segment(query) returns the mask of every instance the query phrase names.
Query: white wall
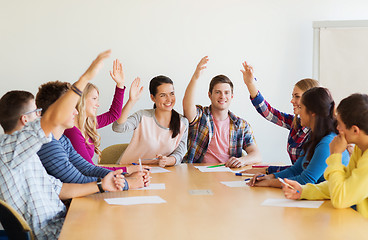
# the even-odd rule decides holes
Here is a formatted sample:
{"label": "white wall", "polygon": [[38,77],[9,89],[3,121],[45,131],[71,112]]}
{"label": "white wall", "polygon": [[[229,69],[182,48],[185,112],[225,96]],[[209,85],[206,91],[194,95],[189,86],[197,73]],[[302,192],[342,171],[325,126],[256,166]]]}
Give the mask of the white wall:
{"label": "white wall", "polygon": [[[38,85],[50,80],[75,81],[99,52],[109,48],[113,49],[113,55],[94,82],[100,87],[101,106],[100,112],[107,111],[111,102],[114,85],[108,74],[113,58],[118,58],[123,62],[126,72],[127,86],[136,75],[142,77],[145,88],[145,94],[134,109],[151,108],[147,87],[150,79],[160,73],[171,77],[175,84],[177,99],[176,109],[182,113],[181,101],[186,86],[197,63],[202,56],[209,55],[210,62],[197,90],[197,103],[208,105],[207,90],[209,81],[214,75],[222,73],[228,75],[235,84],[235,94],[231,110],[251,123],[265,162],[288,162],[286,147],[287,130],[277,127],[261,118],[250,104],[249,96],[240,74],[241,62],[246,59],[255,67],[259,87],[270,102],[282,111],[291,112],[290,98],[293,85],[298,79],[312,76],[312,48],[313,38],[312,21],[331,20],[357,20],[367,18],[368,2],[363,0],[298,0],[253,0],[197,0],[175,1],[171,0],[131,1],[106,0],[70,1],[22,0],[24,1],[2,1],[0,11],[0,30],[1,34],[0,55],[0,96],[10,89],[26,89],[36,94]],[[129,142],[129,135],[114,134],[109,126],[100,131],[102,138],[102,148],[118,142]]]}

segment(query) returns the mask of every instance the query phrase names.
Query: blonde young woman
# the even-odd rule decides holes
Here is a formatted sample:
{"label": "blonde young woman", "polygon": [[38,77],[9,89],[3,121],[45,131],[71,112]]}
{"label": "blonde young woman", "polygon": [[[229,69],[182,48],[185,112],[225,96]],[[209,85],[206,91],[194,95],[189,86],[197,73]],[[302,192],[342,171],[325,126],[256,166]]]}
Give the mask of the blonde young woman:
{"label": "blonde young woman", "polygon": [[[293,114],[281,112],[271,106],[264,98],[255,85],[253,74],[253,68],[245,62],[243,64],[244,70],[242,70],[244,82],[248,89],[252,103],[256,109],[264,118],[273,123],[289,130],[287,145],[287,151],[290,157],[291,163],[294,164],[301,155],[302,153],[304,143],[308,140],[310,133],[310,128],[301,126],[299,115],[300,109],[300,103],[303,93],[312,88],[320,86],[318,81],[308,78],[300,80],[295,85],[292,94],[291,104],[293,105]],[[278,172],[286,168],[285,167],[271,166],[270,167],[261,169],[257,168],[244,171],[250,173],[260,172],[261,173],[271,173]]]}
{"label": "blonde young woman", "polygon": [[[125,89],[124,82],[125,84],[124,73],[120,62],[117,58],[113,63],[113,70],[110,74],[112,78],[116,83],[115,94],[109,111],[100,115],[97,115],[97,110],[99,106],[99,92],[97,87],[90,82],[86,87],[77,105],[78,116],[76,114],[74,128],[66,129],[64,133],[70,140],[75,150],[85,159],[92,164],[94,164],[92,160],[95,153],[100,157],[101,156],[100,143],[101,138],[97,131],[97,129],[107,126],[117,120],[121,115]],[[122,169],[125,172],[133,172],[137,171],[139,166],[130,166],[127,168],[123,167],[119,168],[104,167],[111,170]]]}

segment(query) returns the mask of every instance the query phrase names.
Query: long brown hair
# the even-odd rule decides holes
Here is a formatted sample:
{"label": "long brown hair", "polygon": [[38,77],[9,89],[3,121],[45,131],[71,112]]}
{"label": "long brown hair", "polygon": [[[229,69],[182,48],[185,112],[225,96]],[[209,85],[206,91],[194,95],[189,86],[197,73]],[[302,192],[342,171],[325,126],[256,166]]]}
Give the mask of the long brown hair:
{"label": "long brown hair", "polygon": [[337,128],[336,130],[337,123],[334,110],[335,108],[335,104],[330,92],[327,88],[319,87],[309,89],[303,95],[301,101],[303,105],[305,105],[307,112],[316,114],[315,115],[314,129],[312,129],[309,140],[303,145],[304,154],[308,153],[307,154],[306,159],[307,160],[304,164],[304,168],[308,165],[313,156],[315,149],[317,145],[322,139],[324,137],[332,132],[338,133]]}
{"label": "long brown hair", "polygon": [[[303,91],[303,93],[310,89],[315,87],[319,87],[320,85],[318,81],[310,78],[306,78],[297,82],[294,86],[298,87],[299,89]],[[294,129],[298,129],[297,128],[300,123],[300,120],[298,115],[297,113],[294,117],[292,124],[292,126]]]}
{"label": "long brown hair", "polygon": [[[150,82],[149,88],[150,94],[152,94],[154,97],[157,93],[157,89],[160,85],[165,84],[169,84],[173,85],[173,81],[169,78],[165,76],[160,75],[153,78]],[[172,132],[172,138],[175,138],[180,132],[180,117],[178,113],[173,109],[172,108],[172,113],[170,122],[169,127],[169,128]],[[154,103],[154,108],[156,108],[156,106]]]}
{"label": "long brown hair", "polygon": [[94,89],[99,93],[99,92],[98,88],[94,85],[90,83],[88,83],[84,90],[82,95],[77,104],[76,108],[78,112],[78,115],[76,116],[77,122],[79,129],[84,137],[87,144],[90,144],[88,140],[91,139],[92,142],[94,146],[94,150],[97,155],[98,155],[98,159],[100,160],[101,154],[101,150],[99,149],[100,145],[101,137],[98,133],[97,130],[97,120],[96,116],[91,117],[87,117],[86,114],[85,106],[86,100],[86,96]]}

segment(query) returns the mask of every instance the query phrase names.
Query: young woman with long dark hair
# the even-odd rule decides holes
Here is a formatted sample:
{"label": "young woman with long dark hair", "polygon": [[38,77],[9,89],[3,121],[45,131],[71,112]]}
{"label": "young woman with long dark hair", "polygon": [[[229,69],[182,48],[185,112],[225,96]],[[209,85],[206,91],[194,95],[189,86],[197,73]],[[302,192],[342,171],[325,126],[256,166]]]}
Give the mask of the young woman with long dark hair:
{"label": "young woman with long dark hair", "polygon": [[[286,178],[297,181],[301,184],[312,183],[318,183],[325,180],[323,174],[327,166],[326,161],[327,158],[330,154],[329,144],[338,132],[336,128],[337,124],[334,112],[335,104],[328,89],[320,87],[310,89],[303,94],[300,105],[300,109],[299,114],[302,127],[309,127],[311,130],[310,136],[308,140],[303,146],[303,152],[294,165],[289,168],[277,173],[269,174],[260,178],[260,174],[256,174],[249,183],[250,186],[261,186],[280,187],[282,186],[280,182],[277,178]],[[342,159],[342,164],[347,165],[349,158],[348,152],[344,151]]]}
{"label": "young woman with long dark hair", "polygon": [[179,114],[173,109],[176,100],[174,88],[172,80],[165,76],[158,76],[153,78],[150,82],[149,90],[151,99],[154,103],[153,109],[145,109],[137,112],[128,117],[129,111],[138,100],[142,92],[143,87],[140,87],[140,78],[135,79],[131,86],[128,103],[124,106],[121,117],[113,124],[113,131],[122,133],[135,130],[132,139],[127,148],[118,161],[121,164],[137,163],[139,158],[144,159],[143,164],[157,164],[162,167],[180,164],[187,150],[188,120]]}
{"label": "young woman with long dark hair", "polygon": [[[286,182],[294,187],[294,190],[287,186],[283,186],[283,190],[286,198],[291,199],[307,199],[309,200],[330,199],[333,206],[337,208],[347,208],[351,207],[359,212],[366,218],[368,218],[368,200],[367,195],[368,173],[368,95],[356,93],[342,100],[337,108],[337,116],[339,135],[331,142],[330,147],[331,156],[326,160],[328,166],[324,174],[326,181],[319,184],[309,184],[302,186],[298,183],[291,180],[285,179]],[[342,154],[349,143],[356,144],[348,165],[347,168],[341,164]]]}

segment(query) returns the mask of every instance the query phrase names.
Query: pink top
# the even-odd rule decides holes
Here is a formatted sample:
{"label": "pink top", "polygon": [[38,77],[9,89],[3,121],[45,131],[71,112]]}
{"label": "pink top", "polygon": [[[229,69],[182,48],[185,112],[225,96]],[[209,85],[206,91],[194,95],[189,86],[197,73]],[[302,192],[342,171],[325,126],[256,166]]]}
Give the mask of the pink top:
{"label": "pink top", "polygon": [[230,156],[229,151],[229,146],[230,140],[229,142],[230,124],[230,119],[229,117],[222,121],[217,120],[213,117],[214,127],[215,130],[213,136],[210,140],[207,151],[203,158],[203,163],[224,163],[229,160]]}
{"label": "pink top", "polygon": [[[91,140],[88,139],[89,144],[86,143],[86,141],[81,132],[76,126],[72,127],[74,128],[66,129],[63,134],[69,138],[75,150],[86,160],[90,163],[94,164],[92,160],[94,153],[94,146]],[[108,112],[102,114],[97,116],[97,129],[104,127],[112,123],[117,120],[120,116],[122,110],[125,87],[123,89],[116,87],[114,96],[113,101],[110,108]],[[123,169],[124,173],[126,171],[125,167],[114,168],[110,167],[102,167],[110,170]]]}

